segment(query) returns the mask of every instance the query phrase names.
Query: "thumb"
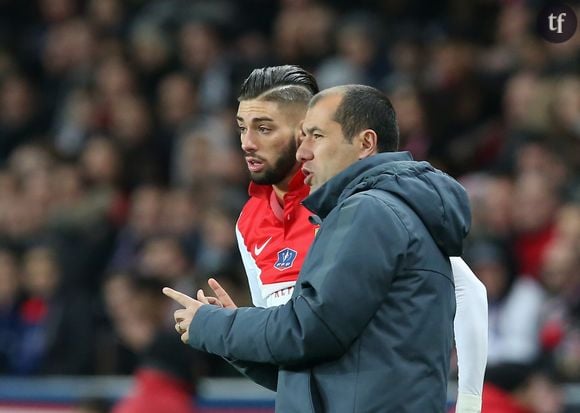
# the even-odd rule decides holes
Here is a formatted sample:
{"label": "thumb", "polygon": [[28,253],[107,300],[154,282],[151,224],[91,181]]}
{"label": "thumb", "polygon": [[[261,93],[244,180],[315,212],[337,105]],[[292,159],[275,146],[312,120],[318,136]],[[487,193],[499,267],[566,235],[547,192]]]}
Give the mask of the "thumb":
{"label": "thumb", "polygon": [[200,288],[197,292],[197,300],[205,304],[209,304],[208,297],[206,297],[203,290],[201,289]]}

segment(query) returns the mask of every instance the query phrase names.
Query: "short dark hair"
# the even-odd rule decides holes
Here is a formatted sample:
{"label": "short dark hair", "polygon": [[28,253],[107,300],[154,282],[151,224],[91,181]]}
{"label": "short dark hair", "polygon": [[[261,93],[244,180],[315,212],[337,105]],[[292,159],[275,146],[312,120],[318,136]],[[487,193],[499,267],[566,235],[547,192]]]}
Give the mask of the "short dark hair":
{"label": "short dark hair", "polygon": [[334,115],[334,120],[341,125],[343,135],[350,143],[356,134],[366,129],[371,129],[376,132],[378,139],[378,152],[388,152],[397,151],[399,147],[399,130],[395,111],[388,97],[378,89],[363,85],[345,85],[326,90],[316,95],[311,101],[309,107],[313,106],[324,96],[337,91],[342,92],[342,99]]}
{"label": "short dark hair", "polygon": [[312,74],[300,67],[295,65],[285,65],[283,66],[276,66],[254,69],[243,83],[239,94],[238,101],[254,99],[259,99],[270,101],[289,103],[300,103],[307,104],[314,94],[319,93],[319,88],[315,78]]}

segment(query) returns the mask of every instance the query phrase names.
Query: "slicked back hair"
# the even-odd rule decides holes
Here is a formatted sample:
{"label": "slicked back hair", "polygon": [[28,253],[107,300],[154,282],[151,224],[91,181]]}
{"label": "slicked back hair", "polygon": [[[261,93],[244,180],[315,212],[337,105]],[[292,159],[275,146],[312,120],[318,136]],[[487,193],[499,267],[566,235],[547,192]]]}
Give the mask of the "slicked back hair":
{"label": "slicked back hair", "polygon": [[338,92],[342,94],[342,99],[338,106],[334,115],[334,120],[340,124],[344,137],[348,142],[352,142],[355,135],[368,128],[376,131],[378,152],[390,152],[397,151],[399,147],[399,130],[395,111],[388,97],[378,89],[363,85],[346,85],[328,89],[316,95],[310,102],[309,107],[314,106],[322,97]]}
{"label": "slicked back hair", "polygon": [[314,76],[307,71],[298,66],[292,65],[284,65],[254,69],[246,79],[242,85],[238,99],[240,102],[246,100],[257,99],[282,103],[301,103],[306,105],[315,94],[319,92],[319,88]]}

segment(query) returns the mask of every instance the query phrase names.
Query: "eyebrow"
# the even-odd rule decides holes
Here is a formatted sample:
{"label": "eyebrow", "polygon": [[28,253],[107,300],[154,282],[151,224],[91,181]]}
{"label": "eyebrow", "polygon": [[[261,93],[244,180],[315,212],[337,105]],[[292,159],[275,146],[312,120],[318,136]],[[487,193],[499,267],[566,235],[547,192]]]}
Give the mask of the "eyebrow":
{"label": "eyebrow", "polygon": [[[257,118],[252,118],[250,121],[250,123],[269,122],[274,122],[274,119],[273,119],[269,117],[259,117]],[[242,117],[238,116],[236,116],[236,119],[241,122],[244,122],[244,120]]]}

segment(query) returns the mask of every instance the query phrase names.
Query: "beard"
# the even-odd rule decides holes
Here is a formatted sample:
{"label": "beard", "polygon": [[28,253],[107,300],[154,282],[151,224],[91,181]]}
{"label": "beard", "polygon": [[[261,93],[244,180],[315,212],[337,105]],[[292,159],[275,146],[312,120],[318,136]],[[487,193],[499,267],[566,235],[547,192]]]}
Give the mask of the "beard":
{"label": "beard", "polygon": [[255,173],[250,172],[251,179],[254,183],[262,185],[274,185],[279,183],[286,179],[296,165],[296,160],[297,144],[295,140],[291,139],[288,145],[282,152],[272,167],[266,168],[263,171]]}

